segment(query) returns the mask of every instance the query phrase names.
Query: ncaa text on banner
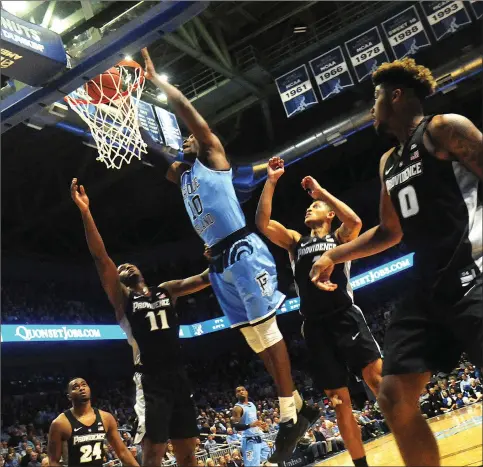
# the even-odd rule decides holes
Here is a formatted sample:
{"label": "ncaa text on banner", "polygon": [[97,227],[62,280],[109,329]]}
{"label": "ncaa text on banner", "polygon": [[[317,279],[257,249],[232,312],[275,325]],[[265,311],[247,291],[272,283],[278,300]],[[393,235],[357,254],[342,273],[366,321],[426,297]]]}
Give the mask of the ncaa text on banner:
{"label": "ncaa text on banner", "polygon": [[344,88],[354,86],[354,82],[350,73],[341,47],[339,46],[317,57],[309,62],[310,67],[315,78],[322,98],[324,100],[343,91]]}
{"label": "ncaa text on banner", "polygon": [[161,135],[161,131],[156,118],[153,107],[151,104],[138,100],[138,117],[140,126],[148,132],[150,136],[155,142],[161,144],[165,144]]}
{"label": "ncaa text on banner", "polygon": [[275,80],[287,117],[291,117],[294,115],[304,111],[308,108],[318,103],[318,100],[314,91],[305,65],[301,65],[301,66],[283,75]]}
{"label": "ncaa text on banner", "polygon": [[414,56],[419,50],[432,45],[422,23],[415,6],[410,7],[387,20],[382,23],[383,30],[397,59],[401,59],[407,56]]}
{"label": "ncaa text on banner", "polygon": [[373,72],[384,62],[389,62],[389,58],[386,51],[377,26],[361,34],[346,42],[345,46],[359,82],[361,82],[370,77]]}
{"label": "ncaa text on banner", "polygon": [[155,106],[155,111],[159,121],[163,137],[167,146],[175,150],[180,150],[182,147],[182,136],[178,124],[176,117],[173,113],[169,112],[162,108]]}
{"label": "ncaa text on banner", "polygon": [[472,9],[474,13],[476,18],[479,19],[483,16],[483,0],[470,0],[470,4]]}
{"label": "ncaa text on banner", "polygon": [[447,36],[455,33],[462,27],[472,22],[464,6],[463,1],[442,1],[440,2],[421,2],[421,5],[435,37],[438,41]]}

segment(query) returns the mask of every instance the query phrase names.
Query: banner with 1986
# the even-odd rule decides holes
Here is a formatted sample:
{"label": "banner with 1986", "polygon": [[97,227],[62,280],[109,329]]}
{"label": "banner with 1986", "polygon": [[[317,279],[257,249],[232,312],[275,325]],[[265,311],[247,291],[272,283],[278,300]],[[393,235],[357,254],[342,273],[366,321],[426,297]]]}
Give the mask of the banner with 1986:
{"label": "banner with 1986", "polygon": [[291,117],[296,114],[302,112],[308,108],[319,103],[311,83],[306,66],[302,65],[297,68],[283,75],[275,80],[287,117]]}
{"label": "banner with 1986", "polygon": [[423,10],[435,36],[438,41],[447,36],[453,34],[465,25],[471,23],[471,20],[465,7],[463,1],[442,1],[438,2],[420,2]]}
{"label": "banner with 1986", "polygon": [[382,23],[383,30],[397,59],[401,59],[405,57],[415,55],[419,50],[432,45],[422,23],[415,6],[412,6],[387,20]]}
{"label": "banner with 1986", "polygon": [[384,62],[389,62],[389,58],[382,41],[378,28],[375,27],[346,42],[345,45],[358,79],[361,82],[370,77],[373,72]]}
{"label": "banner with 1986", "polygon": [[321,96],[323,100],[340,93],[345,88],[355,86],[343,53],[342,48],[339,46],[308,62],[316,80]]}

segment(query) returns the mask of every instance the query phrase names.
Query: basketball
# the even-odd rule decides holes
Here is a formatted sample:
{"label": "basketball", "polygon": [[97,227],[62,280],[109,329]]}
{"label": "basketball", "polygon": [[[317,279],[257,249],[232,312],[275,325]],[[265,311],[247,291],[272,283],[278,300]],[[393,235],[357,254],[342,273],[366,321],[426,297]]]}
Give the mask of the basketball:
{"label": "basketball", "polygon": [[110,69],[94,78],[86,84],[86,90],[90,97],[95,100],[98,100],[104,97],[111,98],[115,98],[119,91],[122,84],[120,73],[118,69],[114,67],[110,68]]}

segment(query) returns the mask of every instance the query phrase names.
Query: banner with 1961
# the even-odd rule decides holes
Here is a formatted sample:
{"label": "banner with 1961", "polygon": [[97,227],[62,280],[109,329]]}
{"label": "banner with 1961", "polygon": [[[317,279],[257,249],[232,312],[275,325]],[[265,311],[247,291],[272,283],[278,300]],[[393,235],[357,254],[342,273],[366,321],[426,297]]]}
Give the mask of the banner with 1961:
{"label": "banner with 1961", "polygon": [[291,117],[296,114],[302,112],[308,108],[318,103],[317,97],[311,83],[306,66],[302,64],[301,66],[283,75],[275,80],[287,117]]}
{"label": "banner with 1961", "polygon": [[470,4],[473,11],[475,15],[478,19],[482,17],[483,15],[483,0],[470,0]]}
{"label": "banner with 1961", "polygon": [[465,7],[463,1],[442,1],[438,2],[420,2],[423,10],[435,36],[438,41],[448,35],[453,34],[465,25],[471,23],[471,20]]}
{"label": "banner with 1961", "polygon": [[390,62],[384,46],[378,28],[375,27],[346,42],[345,45],[358,79],[360,82],[366,79],[384,62]]}
{"label": "banner with 1961", "polygon": [[344,88],[354,86],[354,83],[340,45],[314,59],[309,62],[313,74],[316,80],[321,96],[323,100],[340,93]]}
{"label": "banner with 1961", "polygon": [[405,57],[415,55],[421,49],[430,46],[431,43],[422,23],[415,6],[412,6],[383,22],[382,26],[386,36],[397,59],[400,59]]}

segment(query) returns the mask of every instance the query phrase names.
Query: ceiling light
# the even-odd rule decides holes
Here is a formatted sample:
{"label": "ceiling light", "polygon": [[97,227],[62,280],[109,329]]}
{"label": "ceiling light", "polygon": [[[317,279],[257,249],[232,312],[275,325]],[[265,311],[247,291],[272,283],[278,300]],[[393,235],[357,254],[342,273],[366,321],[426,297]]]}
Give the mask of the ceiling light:
{"label": "ceiling light", "polygon": [[132,61],[132,56],[128,55],[127,55],[123,58],[128,61]]}
{"label": "ceiling light", "polygon": [[163,102],[167,102],[167,97],[165,93],[158,93],[157,95],[157,99]]}
{"label": "ceiling light", "polygon": [[50,29],[51,30],[56,33],[60,34],[64,29],[64,20],[57,17],[54,17],[51,24]]}
{"label": "ceiling light", "polygon": [[1,4],[2,8],[10,13],[14,14],[15,15],[23,13],[26,10],[27,6],[27,1],[2,1]]}
{"label": "ceiling light", "polygon": [[169,81],[169,79],[167,75],[163,73],[159,75],[159,78],[163,81]]}
{"label": "ceiling light", "polygon": [[294,34],[299,33],[305,33],[307,30],[307,26],[294,26],[293,31]]}

